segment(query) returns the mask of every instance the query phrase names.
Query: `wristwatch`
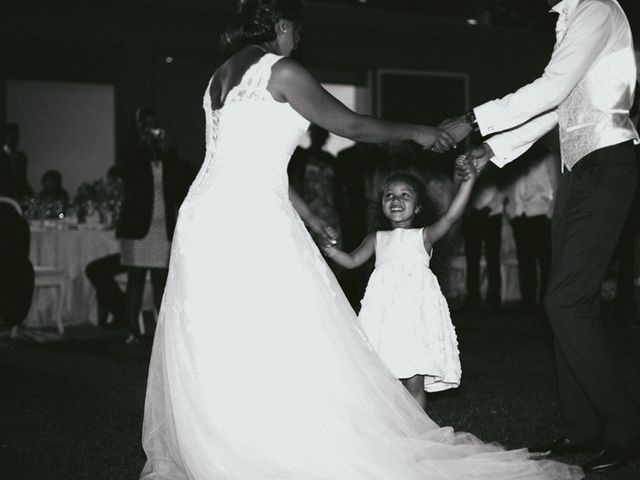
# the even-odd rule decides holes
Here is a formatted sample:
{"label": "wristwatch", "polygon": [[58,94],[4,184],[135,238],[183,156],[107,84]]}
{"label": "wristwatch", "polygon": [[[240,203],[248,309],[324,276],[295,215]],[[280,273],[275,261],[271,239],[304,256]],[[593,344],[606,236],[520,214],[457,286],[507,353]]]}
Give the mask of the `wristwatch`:
{"label": "wristwatch", "polygon": [[475,114],[473,110],[470,110],[464,114],[464,120],[471,126],[474,131],[479,131],[479,128]]}

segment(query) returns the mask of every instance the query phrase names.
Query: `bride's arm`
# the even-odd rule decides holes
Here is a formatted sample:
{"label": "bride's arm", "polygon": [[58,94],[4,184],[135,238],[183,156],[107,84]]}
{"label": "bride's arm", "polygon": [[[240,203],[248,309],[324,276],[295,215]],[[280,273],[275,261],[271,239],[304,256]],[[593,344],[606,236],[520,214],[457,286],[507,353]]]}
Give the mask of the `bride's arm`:
{"label": "bride's arm", "polygon": [[273,66],[273,72],[267,88],[277,101],[287,102],[299,113],[308,120],[337,135],[359,142],[368,142],[373,143],[394,141],[411,140],[425,147],[441,151],[447,150],[455,145],[453,138],[446,132],[436,127],[392,122],[353,112],[325,90],[306,69],[291,59],[283,58]]}
{"label": "bride's arm", "polygon": [[294,208],[303,221],[312,231],[321,236],[323,244],[335,244],[337,241],[337,234],[335,228],[328,224],[322,219],[311,211],[309,207],[293,188],[289,184],[289,198]]}

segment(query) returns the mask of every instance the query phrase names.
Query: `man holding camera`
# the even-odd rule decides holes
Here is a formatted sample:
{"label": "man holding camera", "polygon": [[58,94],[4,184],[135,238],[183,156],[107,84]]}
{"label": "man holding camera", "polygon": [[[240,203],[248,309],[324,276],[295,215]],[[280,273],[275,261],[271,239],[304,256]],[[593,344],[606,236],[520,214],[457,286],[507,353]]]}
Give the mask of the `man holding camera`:
{"label": "man holding camera", "polygon": [[119,159],[118,166],[123,182],[123,203],[116,234],[121,243],[121,263],[127,268],[128,278],[126,297],[128,322],[130,327],[129,343],[138,343],[140,335],[138,322],[147,271],[150,271],[156,310],[159,310],[167,275],[171,241],[177,218],[178,211],[191,183],[190,167],[185,162],[181,162],[175,149],[167,147],[164,130],[160,128],[156,112],[149,107],[136,111],[135,123],[137,138],[129,147],[123,158]]}

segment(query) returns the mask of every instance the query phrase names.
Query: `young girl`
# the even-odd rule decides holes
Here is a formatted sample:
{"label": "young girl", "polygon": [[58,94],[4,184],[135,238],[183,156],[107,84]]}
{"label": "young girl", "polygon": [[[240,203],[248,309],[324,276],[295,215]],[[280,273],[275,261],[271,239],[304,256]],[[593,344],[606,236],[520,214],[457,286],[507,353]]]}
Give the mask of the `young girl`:
{"label": "young girl", "polygon": [[385,180],[382,191],[381,212],[386,224],[383,229],[367,236],[358,248],[348,254],[329,244],[322,249],[328,257],[345,268],[355,268],[363,264],[375,253],[376,264],[366,289],[359,318],[370,342],[389,369],[405,386],[424,409],[426,402],[426,393],[459,387],[461,373],[456,334],[450,318],[448,307],[435,276],[428,267],[433,245],[448,232],[454,223],[462,214],[469,197],[476,175],[476,170],[467,158],[460,156],[456,162],[456,176],[463,180],[447,212],[433,224],[428,225],[428,198],[424,184],[414,175],[406,173],[395,173]]}

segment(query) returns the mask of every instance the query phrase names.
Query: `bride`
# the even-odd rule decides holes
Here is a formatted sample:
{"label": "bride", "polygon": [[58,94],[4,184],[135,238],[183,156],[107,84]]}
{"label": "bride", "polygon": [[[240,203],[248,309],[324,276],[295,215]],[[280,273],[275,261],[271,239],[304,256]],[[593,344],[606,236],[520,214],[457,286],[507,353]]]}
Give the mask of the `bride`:
{"label": "bride", "polygon": [[170,271],[154,342],[147,388],[142,442],[148,459],[140,477],[149,480],[326,480],[573,479],[582,476],[579,468],[553,462],[531,461],[526,450],[509,451],[435,424],[383,365],[365,339],[355,315],[305,227],[327,234],[323,224],[288,187],[286,169],[289,158],[310,122],[362,143],[410,140],[439,152],[453,147],[453,139],[437,128],[388,122],[353,113],[325,91],[304,68],[287,57],[298,43],[302,11],[300,0],[246,0],[241,6],[238,31],[229,39],[243,47],[214,73],[203,99],[206,121],[207,156],[180,211],[171,254]]}

